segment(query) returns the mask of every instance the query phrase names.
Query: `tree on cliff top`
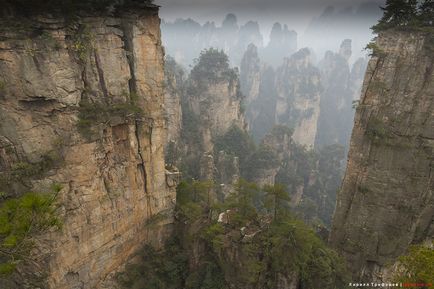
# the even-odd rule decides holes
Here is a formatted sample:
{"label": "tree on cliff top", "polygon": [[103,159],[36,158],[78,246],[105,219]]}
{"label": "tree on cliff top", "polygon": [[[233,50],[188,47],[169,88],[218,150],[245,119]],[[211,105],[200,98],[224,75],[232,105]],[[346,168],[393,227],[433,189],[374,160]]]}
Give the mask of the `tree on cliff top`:
{"label": "tree on cliff top", "polygon": [[386,30],[390,28],[395,28],[400,27],[409,28],[432,27],[434,24],[434,0],[426,0],[422,1],[412,0],[387,0],[385,6],[380,8],[384,11],[383,17],[380,20],[378,24],[374,25],[372,28],[375,33]]}
{"label": "tree on cliff top", "polygon": [[133,3],[151,4],[154,0],[77,0],[7,0],[0,0],[1,5],[0,10],[4,9],[8,9],[8,7],[12,7],[16,12],[27,14],[34,14],[55,11],[68,14],[74,13],[78,11],[101,11],[110,7],[126,5]]}
{"label": "tree on cliff top", "polygon": [[223,50],[219,50],[214,48],[210,48],[202,51],[198,59],[195,60],[195,65],[191,72],[191,76],[193,80],[200,81],[211,81],[218,82],[224,80],[231,80],[237,77],[236,72],[232,69],[230,69],[228,56],[224,52]]}
{"label": "tree on cliff top", "polygon": [[383,16],[377,25],[373,27],[374,32],[378,32],[390,28],[400,26],[404,26],[409,24],[416,18],[417,10],[417,0],[387,0],[385,6],[381,8],[384,12]]}

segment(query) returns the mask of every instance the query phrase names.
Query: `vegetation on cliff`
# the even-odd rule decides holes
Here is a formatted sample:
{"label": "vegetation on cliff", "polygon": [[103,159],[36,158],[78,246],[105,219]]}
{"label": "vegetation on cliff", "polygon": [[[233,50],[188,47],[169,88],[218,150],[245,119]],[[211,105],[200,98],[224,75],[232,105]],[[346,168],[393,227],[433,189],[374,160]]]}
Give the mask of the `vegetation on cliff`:
{"label": "vegetation on cliff", "polygon": [[13,7],[15,10],[28,15],[31,14],[39,13],[56,11],[62,13],[66,15],[71,15],[75,12],[80,11],[101,11],[105,9],[112,8],[116,6],[126,5],[139,2],[148,4],[153,2],[153,0],[144,0],[140,1],[134,0],[82,0],[78,1],[70,0],[4,0],[4,6],[1,8]]}
{"label": "vegetation on cliff", "polygon": [[8,199],[1,204],[0,209],[0,275],[8,275],[14,272],[17,265],[21,262],[27,262],[31,260],[29,255],[34,244],[33,237],[53,227],[59,228],[61,224],[57,216],[54,204],[55,198],[61,189],[60,185],[53,185],[53,193],[48,194],[36,193],[27,193],[20,197]]}
{"label": "vegetation on cliff", "polygon": [[80,103],[77,126],[78,130],[85,138],[89,139],[96,134],[94,130],[97,125],[105,125],[109,124],[118,118],[124,123],[130,119],[134,120],[143,116],[143,111],[136,103],[138,96],[134,94],[127,97],[131,100],[129,102],[114,104],[93,103],[84,101]]}
{"label": "vegetation on cliff", "polygon": [[[421,284],[434,284],[434,253],[433,244],[432,242],[429,246],[421,245],[411,246],[409,250],[408,254],[404,255],[399,258],[399,272],[396,277],[397,281],[402,283]],[[429,288],[429,286],[425,286],[421,289]]]}
{"label": "vegetation on cliff", "polygon": [[229,288],[275,288],[281,282],[299,284],[304,288],[344,288],[346,283],[346,275],[343,263],[336,254],[323,243],[309,227],[294,217],[289,210],[288,194],[281,185],[269,186],[262,189],[252,183],[241,180],[237,185],[232,195],[223,202],[209,199],[210,182],[180,183],[177,192],[176,227],[173,238],[159,251],[149,248],[145,249],[141,264],[130,265],[125,272],[119,275],[119,281],[127,288],[198,288],[222,289]]}
{"label": "vegetation on cliff", "polygon": [[400,29],[411,28],[434,27],[434,1],[430,0],[425,0],[418,5],[418,1],[414,0],[387,0],[385,5],[383,8],[384,13],[378,24],[373,27],[374,32],[378,33],[391,28],[398,28]]}
{"label": "vegetation on cliff", "polygon": [[231,69],[229,63],[229,59],[223,50],[219,50],[214,48],[210,48],[202,51],[198,59],[195,60],[195,65],[191,72],[191,78],[196,81],[200,82],[205,81],[213,81],[217,82],[221,81],[228,80],[232,83],[237,77],[237,72],[235,69]]}

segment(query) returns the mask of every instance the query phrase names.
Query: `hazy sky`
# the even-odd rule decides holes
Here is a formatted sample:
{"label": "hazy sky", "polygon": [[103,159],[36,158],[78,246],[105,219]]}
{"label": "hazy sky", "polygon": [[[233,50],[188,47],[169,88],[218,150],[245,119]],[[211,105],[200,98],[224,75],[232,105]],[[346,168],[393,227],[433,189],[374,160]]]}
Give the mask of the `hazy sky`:
{"label": "hazy sky", "polygon": [[238,17],[240,23],[244,23],[248,20],[257,20],[266,27],[277,21],[288,24],[293,29],[303,32],[306,27],[312,18],[319,15],[325,7],[331,5],[343,9],[349,6],[356,6],[362,2],[374,2],[381,6],[384,2],[383,0],[279,0],[156,0],[156,3],[162,6],[161,11],[161,17],[167,20],[173,20],[177,18],[186,18],[190,17],[201,22],[211,20],[221,23],[222,20],[227,13],[235,13]]}

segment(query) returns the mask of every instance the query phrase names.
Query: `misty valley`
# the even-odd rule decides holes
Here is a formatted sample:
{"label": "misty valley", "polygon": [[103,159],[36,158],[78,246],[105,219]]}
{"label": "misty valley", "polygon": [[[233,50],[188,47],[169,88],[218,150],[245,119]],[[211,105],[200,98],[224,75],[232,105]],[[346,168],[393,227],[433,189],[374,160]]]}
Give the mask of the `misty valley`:
{"label": "misty valley", "polygon": [[[307,23],[296,30],[283,21],[262,21],[232,5],[234,13],[220,13],[221,25],[208,11],[226,4],[211,0],[193,4],[185,0],[187,11],[168,1],[128,0],[42,1],[4,0],[0,9],[0,289],[252,289],[432,288],[434,280],[434,197],[433,193],[434,135],[434,1],[403,0],[322,5],[318,12],[303,13]],[[278,0],[269,7],[284,5]],[[296,3],[284,4],[297,9]]]}

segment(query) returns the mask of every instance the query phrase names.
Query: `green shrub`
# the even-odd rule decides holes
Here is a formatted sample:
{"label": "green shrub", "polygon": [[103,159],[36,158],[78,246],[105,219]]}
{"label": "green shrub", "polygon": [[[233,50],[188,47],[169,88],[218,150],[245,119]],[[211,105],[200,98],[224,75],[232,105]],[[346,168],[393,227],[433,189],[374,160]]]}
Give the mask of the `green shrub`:
{"label": "green shrub", "polygon": [[253,141],[246,131],[243,130],[236,125],[232,125],[225,134],[216,138],[214,142],[214,154],[217,155],[219,151],[224,151],[229,154],[238,157],[242,167],[249,155],[255,148]]}
{"label": "green shrub", "polygon": [[[6,0],[6,4],[11,6],[21,13],[28,15],[36,14],[45,12],[57,12],[67,16],[71,17],[82,11],[90,12],[89,11],[99,12],[112,6],[118,6],[123,2],[125,6],[135,2],[132,0],[121,1],[117,0],[83,0],[79,1],[69,0]],[[151,0],[145,0],[144,2],[150,3],[154,1]]]}
{"label": "green shrub", "polygon": [[131,264],[126,266],[126,270],[125,271],[116,275],[119,284],[127,288],[160,289],[166,288],[174,289],[183,288],[182,284],[184,283],[188,269],[188,256],[184,250],[183,252],[179,239],[173,238],[168,241],[162,250],[158,250],[148,245],[142,250],[141,262],[137,264]]}
{"label": "green shrub", "polygon": [[110,123],[114,118],[118,117],[123,120],[134,119],[142,117],[143,113],[142,109],[133,102],[129,103],[111,104],[110,105],[98,103],[92,103],[82,102],[80,105],[78,117],[77,127],[79,131],[85,138],[89,139],[94,134],[93,127],[97,125],[102,124],[106,125]]}
{"label": "green shrub", "polygon": [[[433,243],[429,246],[418,245],[411,246],[407,255],[402,256],[399,258],[400,264],[400,269],[399,273],[395,278],[398,282],[405,283],[413,283],[434,284],[434,254]],[[427,287],[421,287],[424,288],[429,288]]]}
{"label": "green shrub", "polygon": [[241,175],[248,180],[252,180],[256,178],[260,174],[262,173],[262,170],[270,169],[278,166],[278,158],[275,152],[270,148],[266,146],[260,146],[257,150],[250,154],[244,165],[242,163],[241,170]]}
{"label": "green shrub", "polygon": [[383,50],[374,42],[369,42],[365,48],[365,50],[366,50],[370,51],[369,56],[380,57],[384,57],[388,54]]}
{"label": "green shrub", "polygon": [[214,223],[203,229],[201,237],[212,246],[211,247],[215,250],[220,250],[223,246],[223,236],[225,231],[224,227],[220,224],[218,223]]}
{"label": "green shrub", "polygon": [[77,29],[74,32],[72,38],[72,42],[70,46],[72,50],[77,56],[80,61],[85,62],[93,48],[94,36],[86,25],[79,25]]}
{"label": "green shrub", "polygon": [[375,117],[371,117],[368,122],[366,133],[367,137],[375,144],[379,144],[386,143],[386,139],[390,136],[388,129],[385,125],[383,121]]}
{"label": "green shrub", "polygon": [[61,224],[56,215],[54,204],[56,194],[61,190],[61,187],[56,186],[52,188],[56,191],[52,194],[28,193],[18,198],[10,199],[2,203],[0,209],[0,274],[9,274],[13,272],[17,264],[22,261],[26,261],[28,255],[33,246],[31,239],[34,234],[39,234],[53,227],[60,228]]}
{"label": "green shrub", "polygon": [[41,178],[48,172],[53,169],[60,164],[63,160],[60,150],[60,148],[54,148],[56,149],[42,156],[40,161],[32,163],[28,162],[19,162],[12,165],[11,169],[7,171],[0,174],[0,191],[7,192],[11,193],[14,189],[16,184],[27,186],[30,180]]}

